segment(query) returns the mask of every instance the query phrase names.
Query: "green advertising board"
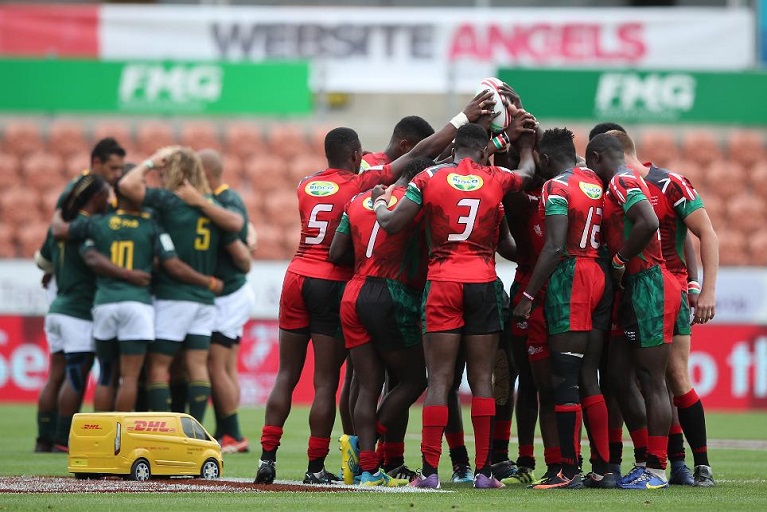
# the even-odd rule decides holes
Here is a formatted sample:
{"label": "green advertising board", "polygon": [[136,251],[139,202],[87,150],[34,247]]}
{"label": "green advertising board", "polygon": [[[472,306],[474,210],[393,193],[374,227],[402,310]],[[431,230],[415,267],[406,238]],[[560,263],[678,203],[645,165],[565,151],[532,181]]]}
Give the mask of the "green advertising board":
{"label": "green advertising board", "polygon": [[78,60],[44,60],[0,59],[0,110],[13,112],[74,113],[100,113],[198,115],[295,115],[311,113],[312,99],[309,87],[309,67],[307,62],[240,63],[196,62],[125,62]]}
{"label": "green advertising board", "polygon": [[574,120],[605,120],[648,123],[686,122],[755,125],[767,125],[767,73],[759,72],[728,73],[724,72],[645,71],[629,70],[552,70],[500,68],[497,76],[512,86],[521,95],[525,107],[538,117]]}

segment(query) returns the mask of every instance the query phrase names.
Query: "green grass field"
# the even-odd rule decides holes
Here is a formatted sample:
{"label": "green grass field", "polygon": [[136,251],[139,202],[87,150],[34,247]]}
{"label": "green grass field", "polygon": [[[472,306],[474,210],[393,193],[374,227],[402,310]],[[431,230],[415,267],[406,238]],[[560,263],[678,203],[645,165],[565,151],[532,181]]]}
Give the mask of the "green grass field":
{"label": "green grass field", "polygon": [[[0,510],[100,510],[139,510],[188,511],[262,509],[280,509],[332,511],[347,510],[486,510],[490,509],[551,510],[767,510],[767,480],[761,472],[767,459],[767,451],[761,450],[710,448],[710,457],[718,485],[712,489],[674,487],[659,491],[536,491],[514,487],[488,491],[478,491],[466,486],[443,483],[443,489],[455,492],[385,494],[353,492],[329,493],[258,493],[224,494],[220,493],[134,494],[0,494]],[[0,476],[21,475],[67,475],[66,457],[60,454],[32,454],[36,429],[33,406],[0,406]],[[305,472],[308,409],[296,407],[289,418],[278,456],[278,479],[300,480]],[[708,414],[709,437],[713,440],[736,439],[767,440],[767,414]],[[253,478],[258,461],[260,429],[264,410],[254,408],[241,411],[241,422],[244,433],[252,440],[253,452],[246,454],[225,455],[225,476]],[[413,468],[419,467],[420,409],[413,409],[406,450],[407,462]],[[450,481],[449,459],[445,450],[440,473],[443,482]],[[341,461],[333,443],[327,466],[336,471]],[[626,435],[627,449],[624,459],[624,471],[630,468],[630,443]],[[469,427],[469,453],[473,452]],[[212,430],[212,421],[206,421],[206,427]],[[341,434],[337,421],[335,437]],[[536,448],[539,458],[543,448]],[[517,448],[512,438],[512,451]]]}

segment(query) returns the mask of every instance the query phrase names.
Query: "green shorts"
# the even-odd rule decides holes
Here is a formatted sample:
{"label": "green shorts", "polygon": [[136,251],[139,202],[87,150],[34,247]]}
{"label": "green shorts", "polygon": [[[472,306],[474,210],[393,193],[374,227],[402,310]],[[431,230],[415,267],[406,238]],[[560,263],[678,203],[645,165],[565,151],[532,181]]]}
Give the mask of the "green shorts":
{"label": "green shorts", "polygon": [[626,283],[619,307],[618,315],[621,327],[627,339],[634,345],[642,348],[659,346],[672,341],[675,322],[679,312],[680,288],[673,276],[659,266],[655,266],[624,278]]}
{"label": "green shorts", "polygon": [[677,317],[674,329],[674,336],[678,335],[687,336],[691,335],[691,311],[688,300],[688,293],[682,290],[681,295],[681,305],[679,313]]}
{"label": "green shorts", "polygon": [[592,331],[594,313],[605,292],[605,274],[595,258],[568,257],[560,261],[551,276],[546,292],[544,309],[550,335],[554,335],[569,332]]}

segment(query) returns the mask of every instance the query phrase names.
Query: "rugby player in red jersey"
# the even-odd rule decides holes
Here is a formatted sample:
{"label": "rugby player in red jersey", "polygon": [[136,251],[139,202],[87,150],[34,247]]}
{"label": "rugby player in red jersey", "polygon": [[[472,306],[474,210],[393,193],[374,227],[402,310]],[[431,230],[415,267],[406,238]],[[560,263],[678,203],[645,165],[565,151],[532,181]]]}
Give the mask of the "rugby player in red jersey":
{"label": "rugby player in red jersey", "polygon": [[[604,271],[597,261],[601,244],[600,226],[603,200],[602,182],[591,169],[576,166],[577,161],[572,132],[566,129],[553,129],[545,131],[538,145],[540,173],[550,179],[544,184],[541,204],[545,217],[545,243],[522,297],[514,311],[516,318],[529,318],[535,296],[549,279],[545,297],[545,312],[548,325],[551,369],[553,375],[556,418],[560,442],[562,467],[560,473],[533,487],[537,489],[568,488],[583,488],[583,481],[579,472],[581,401],[583,390],[579,390],[584,358],[591,344],[599,346],[595,352],[602,353],[602,332],[594,329],[593,318],[600,313],[609,319],[610,306],[597,309],[606,292]],[[600,487],[616,487],[616,477],[607,471],[609,456],[606,405],[596,386],[603,414],[594,415],[590,424],[600,435],[591,479],[599,482]],[[595,400],[589,395],[584,395],[583,408]],[[597,368],[593,368],[595,383]]]}
{"label": "rugby player in red jersey", "polygon": [[502,329],[502,285],[496,280],[495,259],[501,200],[507,192],[521,190],[534,175],[535,169],[532,152],[535,141],[532,116],[519,114],[510,128],[510,139],[519,145],[521,160],[518,171],[487,166],[487,133],[480,125],[464,125],[456,132],[454,162],[426,169],[412,180],[405,196],[392,211],[388,210],[389,195],[380,185],[373,190],[374,206],[379,224],[389,233],[395,233],[410,225],[422,208],[430,247],[428,278],[425,291],[424,330],[426,334],[424,348],[429,379],[423,413],[422,449],[423,473],[411,484],[417,487],[439,488],[438,468],[443,430],[447,423],[447,398],[453,382],[453,375],[459,350],[465,349],[469,384],[473,394],[471,415],[476,441],[475,476],[474,487],[479,488],[496,488],[504,485],[492,477],[490,463],[490,429],[495,410],[492,386],[492,375],[499,333]]}
{"label": "rugby player in red jersey", "polygon": [[388,164],[412,150],[420,141],[434,133],[434,130],[428,122],[419,116],[412,115],[402,118],[395,126],[389,142],[387,146],[383,151],[375,153],[368,153],[362,156],[361,171],[365,171],[372,167],[380,166]]}
{"label": "rugby player in red jersey", "polygon": [[[691,479],[684,461],[684,450],[680,433],[670,433],[679,437],[677,452],[681,451],[681,459],[675,461],[670,442],[669,458],[673,462],[669,484],[683,484],[708,487],[715,485],[707,455],[707,440],[704,408],[691,383],[688,362],[691,341],[690,306],[694,304],[694,323],[704,323],[713,318],[715,311],[715,287],[719,258],[717,237],[700,197],[690,182],[684,176],[653,165],[645,165],[638,159],[633,141],[627,134],[617,131],[607,132],[620,140],[627,164],[646,179],[654,210],[659,219],[662,250],[667,269],[677,280],[682,290],[682,306],[677,320],[666,373],[667,383],[673,396],[673,404],[677,409],[681,426],[692,448],[695,468]],[[688,229],[701,240],[701,258],[705,278],[702,290],[695,277],[689,274],[685,254],[685,244]]]}
{"label": "rugby player in red jersey", "polygon": [[[618,306],[618,320],[627,340],[610,343],[610,384],[616,391],[626,423],[632,432],[645,429],[648,435],[646,467],[638,466],[618,482],[619,487],[627,489],[660,489],[668,486],[665,473],[671,412],[665,376],[675,321],[679,312],[681,291],[678,282],[665,268],[658,229],[659,223],[649,199],[650,193],[643,179],[637,173],[626,168],[621,143],[612,135],[602,134],[593,138],[587,146],[586,155],[587,166],[596,172],[608,188],[605,194],[602,228],[602,232],[612,259],[611,264],[614,283],[623,289]],[[632,368],[639,380],[647,415],[636,414],[624,404],[631,394],[625,389],[634,384]]]}
{"label": "rugby player in red jersey", "polygon": [[411,152],[391,164],[357,174],[361,162],[362,148],[356,132],[349,128],[335,128],[327,134],[324,145],[329,168],[301,180],[297,191],[301,224],[301,237],[298,249],[286,272],[280,302],[279,326],[280,364],[275,384],[267,402],[265,421],[261,436],[262,454],[254,483],[272,483],[275,477],[276,452],[282,436],[282,428],[290,410],[293,391],[298,382],[304,363],[309,340],[313,343],[315,358],[314,386],[315,392],[309,418],[311,432],[308,451],[309,463],[304,483],[329,483],[337,479],[323,468],[335,416],[335,400],[341,366],[346,356],[339,318],[340,301],[345,283],[352,277],[352,268],[335,265],[327,260],[330,244],[342,217],[344,206],[353,196],[380,183],[391,184],[399,177],[405,165],[414,158],[436,156],[450,141],[461,124],[491,113],[493,103],[491,93],[487,90],[477,95],[460,114],[438,132],[420,142]]}

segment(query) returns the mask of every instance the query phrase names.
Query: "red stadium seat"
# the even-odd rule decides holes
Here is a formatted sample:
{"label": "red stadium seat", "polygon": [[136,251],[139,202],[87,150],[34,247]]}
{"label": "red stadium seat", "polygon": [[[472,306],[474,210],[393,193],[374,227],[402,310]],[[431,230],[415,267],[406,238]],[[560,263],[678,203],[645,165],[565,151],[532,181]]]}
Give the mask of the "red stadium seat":
{"label": "red stadium seat", "polygon": [[706,182],[704,168],[688,160],[679,158],[669,162],[666,167],[669,171],[683,175],[697,188],[705,188]]}
{"label": "red stadium seat", "polygon": [[48,132],[49,150],[63,158],[66,158],[75,153],[85,150],[87,143],[82,125],[78,122],[69,120],[52,121]]}
{"label": "red stadium seat", "polygon": [[682,151],[683,157],[699,165],[704,166],[708,165],[710,162],[722,159],[722,152],[716,135],[712,132],[704,130],[693,130],[685,133],[682,140]]}
{"label": "red stadium seat", "polygon": [[69,156],[64,163],[64,175],[69,179],[70,179],[79,175],[90,167],[90,152],[79,152]]}
{"label": "red stadium seat", "polygon": [[42,215],[40,209],[40,195],[37,190],[27,187],[16,187],[14,188],[5,190],[0,197],[0,220],[7,223],[12,226],[17,226],[29,223],[33,223],[41,220]]}
{"label": "red stadium seat", "polygon": [[180,143],[184,146],[188,146],[195,150],[200,150],[206,148],[213,149],[219,151],[221,146],[216,128],[212,123],[204,121],[187,121],[182,124],[181,129]]}
{"label": "red stadium seat", "polygon": [[747,265],[751,262],[747,250],[747,243],[746,236],[739,231],[727,229],[722,229],[717,232],[719,242],[720,264],[726,266],[740,266]]}
{"label": "red stadium seat", "polygon": [[[94,146],[100,140],[109,137],[114,138],[126,151],[126,162],[138,162],[142,160],[138,156],[135,141],[133,137],[131,127],[126,123],[119,121],[103,121],[95,125],[93,129],[93,142]],[[90,148],[82,148],[87,150],[90,155]]]}
{"label": "red stadium seat", "polygon": [[43,220],[50,222],[57,202],[63,190],[63,187],[52,189],[46,191],[41,195],[40,206],[41,213]]}
{"label": "red stadium seat", "polygon": [[297,186],[300,180],[307,176],[323,170],[327,168],[327,162],[326,158],[315,154],[304,154],[302,155],[298,155],[290,161],[288,174],[295,184]]}
{"label": "red stadium seat", "polygon": [[727,203],[727,215],[731,225],[737,225],[740,230],[744,233],[751,233],[761,229],[764,225],[764,217],[767,212],[763,200],[747,192],[745,192],[729,199]]}
{"label": "red stadium seat", "polygon": [[11,154],[5,153],[0,153],[0,190],[4,190],[11,187],[21,184],[20,167],[20,163],[18,158]]}
{"label": "red stadium seat", "polygon": [[243,162],[238,156],[229,154],[222,154],[223,166],[223,174],[224,180],[234,188],[239,188],[239,185],[244,173],[244,167]]}
{"label": "red stadium seat", "polygon": [[264,216],[263,211],[263,207],[261,199],[261,196],[251,193],[243,193],[241,195],[246,208],[247,209],[250,222],[256,225],[260,225]]}
{"label": "red stadium seat", "polygon": [[763,229],[754,233],[753,233],[748,237],[748,241],[750,260],[751,265],[767,266],[767,229]]}
{"label": "red stadium seat", "polygon": [[232,122],[227,125],[225,129],[225,150],[226,154],[232,154],[244,159],[264,151],[265,144],[263,138],[261,128],[257,125],[245,122]]}
{"label": "red stadium seat", "polygon": [[311,126],[309,137],[309,148],[311,153],[325,160],[325,138],[328,132],[336,126],[333,125],[322,124],[320,125]]}
{"label": "red stadium seat", "polygon": [[252,189],[253,193],[264,193],[276,190],[287,188],[288,186],[287,166],[284,160],[278,156],[266,154],[250,157],[245,163],[245,181]]}
{"label": "red stadium seat", "polygon": [[278,226],[283,227],[296,224],[299,220],[298,207],[298,199],[295,191],[285,190],[276,190],[265,196],[264,201],[264,219],[267,223]]}
{"label": "red stadium seat", "polygon": [[711,193],[701,194],[703,199],[705,208],[715,230],[718,229],[724,228],[726,224],[726,212],[724,200],[717,195]]}
{"label": "red stadium seat", "polygon": [[747,187],[746,174],[742,166],[734,162],[722,160],[709,162],[704,172],[706,176],[707,190],[718,195],[723,199],[727,199],[741,192],[745,191]]}
{"label": "red stadium seat", "polygon": [[310,150],[303,127],[294,124],[278,123],[269,127],[267,134],[268,150],[275,155],[288,159],[300,154],[309,153]]}
{"label": "red stadium seat", "polygon": [[753,166],[749,175],[749,186],[753,193],[754,193],[763,200],[767,201],[767,161],[763,160]]}
{"label": "red stadium seat", "polygon": [[13,229],[6,224],[0,223],[0,258],[13,258],[17,257],[17,247]]}
{"label": "red stadium seat", "polygon": [[258,246],[255,252],[255,258],[259,260],[264,260],[283,259],[285,251],[283,245],[284,236],[282,228],[265,223],[256,226],[256,230],[258,234]]}
{"label": "red stadium seat", "polygon": [[643,161],[651,161],[656,165],[664,167],[679,156],[676,140],[676,138],[672,132],[665,130],[647,130],[641,135],[637,150],[639,158]]}
{"label": "red stadium seat", "polygon": [[57,155],[39,152],[31,155],[24,159],[22,166],[22,173],[25,185],[40,190],[47,190],[51,188],[58,188],[65,179],[62,171],[63,167],[63,163]]}
{"label": "red stadium seat", "polygon": [[574,142],[576,150],[576,154],[585,158],[585,150],[588,143],[588,131],[577,129],[569,128],[574,134]]}
{"label": "red stadium seat", "polygon": [[764,139],[760,132],[743,130],[733,132],[729,135],[727,147],[729,159],[737,162],[749,169],[758,162],[765,158],[765,152]]}
{"label": "red stadium seat", "polygon": [[29,223],[18,227],[16,233],[16,239],[18,243],[19,256],[25,258],[29,258],[33,257],[35,252],[40,249],[46,237],[49,223],[40,221],[40,222]]}
{"label": "red stadium seat", "polygon": [[26,121],[14,121],[7,124],[4,131],[5,146],[6,150],[18,156],[24,156],[34,152],[44,150],[44,144],[37,124]]}
{"label": "red stadium seat", "polygon": [[142,123],[138,128],[137,133],[137,150],[141,155],[145,157],[149,156],[162,147],[168,146],[176,144],[175,136],[172,129],[167,122],[153,121]]}

